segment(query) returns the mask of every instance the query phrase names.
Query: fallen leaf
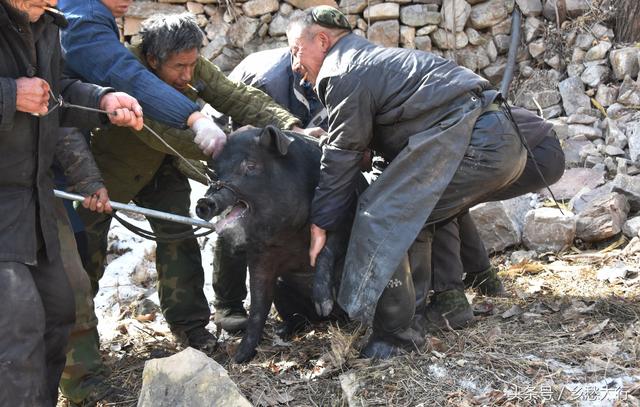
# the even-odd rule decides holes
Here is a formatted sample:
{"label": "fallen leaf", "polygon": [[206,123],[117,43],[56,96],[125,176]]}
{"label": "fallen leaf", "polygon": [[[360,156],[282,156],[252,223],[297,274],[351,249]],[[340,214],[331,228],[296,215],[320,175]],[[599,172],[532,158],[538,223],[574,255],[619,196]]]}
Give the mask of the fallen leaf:
{"label": "fallen leaf", "polygon": [[492,315],[494,310],[494,306],[492,303],[488,302],[482,302],[474,304],[473,305],[473,314],[476,316],[487,316]]}
{"label": "fallen leaf", "polygon": [[156,313],[154,312],[147,314],[138,315],[134,318],[138,321],[143,322],[148,322],[155,321],[156,317]]}
{"label": "fallen leaf", "polygon": [[523,312],[522,308],[517,305],[513,305],[510,309],[501,314],[501,317],[505,319],[522,314]]}
{"label": "fallen leaf", "polygon": [[578,335],[578,338],[583,339],[587,337],[595,335],[601,332],[606,326],[609,322],[609,319],[605,319],[605,320],[599,323],[590,325]]}

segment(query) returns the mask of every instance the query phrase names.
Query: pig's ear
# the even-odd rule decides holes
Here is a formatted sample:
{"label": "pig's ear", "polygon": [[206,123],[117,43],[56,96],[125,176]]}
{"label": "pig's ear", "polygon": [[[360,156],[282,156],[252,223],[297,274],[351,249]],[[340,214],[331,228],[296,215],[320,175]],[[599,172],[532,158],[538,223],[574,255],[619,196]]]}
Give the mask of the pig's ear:
{"label": "pig's ear", "polygon": [[289,145],[294,141],[294,138],[285,134],[279,129],[273,126],[267,125],[262,131],[259,137],[259,144],[265,147],[272,148],[277,150],[279,154],[283,156],[287,154]]}

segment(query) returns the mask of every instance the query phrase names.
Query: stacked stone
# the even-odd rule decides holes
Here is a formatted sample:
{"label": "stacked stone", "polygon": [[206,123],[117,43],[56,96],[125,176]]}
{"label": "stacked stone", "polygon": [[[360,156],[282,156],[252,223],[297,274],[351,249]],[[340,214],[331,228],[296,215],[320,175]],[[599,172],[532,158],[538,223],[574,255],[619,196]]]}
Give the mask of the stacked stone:
{"label": "stacked stone", "polygon": [[[182,12],[186,9],[195,14],[207,37],[205,55],[226,71],[232,69],[244,56],[253,51],[286,45],[285,30],[289,21],[308,7],[324,4],[337,7],[347,14],[355,33],[366,37],[373,42],[386,46],[411,48],[433,52],[456,61],[460,64],[487,77],[495,83],[499,82],[504,71],[507,53],[510,41],[511,15],[516,3],[524,14],[524,38],[526,44],[541,44],[540,36],[545,25],[542,0],[398,0],[392,1],[370,0],[340,0],[339,5],[333,0],[240,0],[235,2],[219,0],[160,0],[135,2],[124,20],[125,36],[135,36],[143,19],[155,13],[171,13]],[[518,59],[523,70],[531,71],[530,64],[525,63],[545,52],[542,46],[521,47]],[[588,9],[587,0],[574,0],[566,2],[571,13],[578,14]],[[553,67],[559,57],[549,56],[548,61]]]}

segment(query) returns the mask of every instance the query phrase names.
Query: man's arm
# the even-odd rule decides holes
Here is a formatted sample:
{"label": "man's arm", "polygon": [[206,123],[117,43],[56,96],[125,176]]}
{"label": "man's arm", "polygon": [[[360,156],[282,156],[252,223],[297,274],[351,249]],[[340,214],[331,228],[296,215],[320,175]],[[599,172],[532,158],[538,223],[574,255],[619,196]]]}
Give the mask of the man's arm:
{"label": "man's arm", "polygon": [[[206,160],[212,157],[204,154],[194,140],[195,135],[193,131],[189,129],[182,130],[170,127],[158,122],[146,118],[144,123],[155,131],[158,135],[174,149],[186,158],[196,160]],[[142,141],[150,147],[166,154],[174,155],[176,154],[147,129],[143,128],[142,130],[135,133]]]}
{"label": "man's arm", "polygon": [[62,44],[65,51],[67,67],[86,81],[104,86],[109,86],[129,94],[139,100],[146,116],[176,128],[186,128],[189,116],[198,110],[198,106],[186,97],[162,81],[146,68],[120,43],[116,32],[114,32],[115,23],[104,16],[96,14],[89,16],[70,16],[69,27],[62,32]]}
{"label": "man's arm", "polygon": [[109,203],[108,195],[99,170],[86,142],[84,137],[78,129],[74,128],[59,128],[58,141],[56,145],[55,157],[58,161],[63,169],[69,185],[69,190],[74,191],[86,197],[82,205],[93,210],[111,212],[112,209]]}
{"label": "man's arm", "polygon": [[0,77],[0,131],[6,131],[11,129],[13,125],[13,120],[16,110],[16,82],[14,78]]}
{"label": "man's arm", "polygon": [[323,147],[321,162],[320,180],[315,192],[312,204],[311,217],[312,223],[325,230],[335,230],[356,201],[356,182],[360,172],[360,162],[372,138],[375,109],[374,101],[368,87],[357,78],[349,77],[340,78],[329,78],[323,92],[325,103],[329,111],[329,140]]}
{"label": "man's arm", "polygon": [[77,128],[63,128],[59,128],[58,140],[56,147],[55,156],[64,171],[70,190],[83,195],[89,195],[104,186],[103,179],[82,133]]}

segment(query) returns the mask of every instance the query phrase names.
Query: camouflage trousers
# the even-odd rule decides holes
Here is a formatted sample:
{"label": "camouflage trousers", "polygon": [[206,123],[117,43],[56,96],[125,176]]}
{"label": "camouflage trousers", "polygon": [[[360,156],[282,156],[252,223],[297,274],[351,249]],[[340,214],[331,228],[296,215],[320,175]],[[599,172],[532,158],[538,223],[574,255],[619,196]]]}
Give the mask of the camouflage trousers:
{"label": "camouflage trousers", "polygon": [[[158,241],[155,254],[158,277],[158,290],[162,312],[173,332],[186,332],[196,327],[208,325],[210,310],[203,290],[204,284],[204,274],[199,244],[194,237],[172,242]],[[172,160],[166,159],[151,180],[144,187],[133,183],[110,182],[108,172],[104,172],[105,183],[112,200],[122,202],[132,201],[140,206],[189,217],[190,197],[191,190],[187,178],[173,166]],[[108,215],[96,213],[79,207],[78,212],[86,228],[88,240],[88,258],[87,271],[89,275],[94,295],[97,293],[100,279],[104,272],[107,247],[107,238],[112,217]],[[154,233],[162,235],[183,233],[192,230],[190,226],[152,218],[147,218]]]}
{"label": "camouflage trousers", "polygon": [[[96,327],[97,323],[93,307],[93,297],[97,294],[100,279],[104,273],[107,247],[107,237],[112,219],[111,215],[99,214],[78,206],[77,210],[85,226],[88,239],[88,261],[82,285],[76,286],[70,277],[76,296],[77,317],[78,325],[71,336],[66,366],[61,386],[63,394],[75,402],[80,402],[90,391],[86,378],[109,374],[99,355],[99,339]],[[156,249],[156,265],[158,273],[158,291],[163,314],[173,332],[184,332],[198,326],[204,326],[209,322],[210,310],[203,291],[204,273],[201,263],[200,248],[195,237],[179,241],[167,243],[159,242]],[[190,188],[187,178],[172,166],[167,159],[147,185],[137,187],[133,184],[120,183],[108,178],[108,172],[104,172],[105,184],[112,200],[122,202],[134,201],[137,205],[189,217]],[[188,231],[192,227],[149,218],[153,232],[164,234],[173,234]],[[62,243],[64,260],[66,247],[72,247]],[[68,238],[73,238],[73,232],[68,228]],[[81,264],[76,250],[77,264]]]}
{"label": "camouflage trousers", "polygon": [[60,242],[62,263],[73,292],[76,306],[76,322],[69,339],[65,366],[60,383],[60,390],[68,399],[74,402],[79,402],[85,398],[92,389],[84,384],[87,378],[95,376],[107,376],[109,371],[102,361],[99,350],[99,342],[97,328],[98,321],[94,311],[93,297],[89,278],[83,266],[77,250],[74,234],[64,206],[61,200],[57,200],[55,209],[57,221],[58,237]]}

